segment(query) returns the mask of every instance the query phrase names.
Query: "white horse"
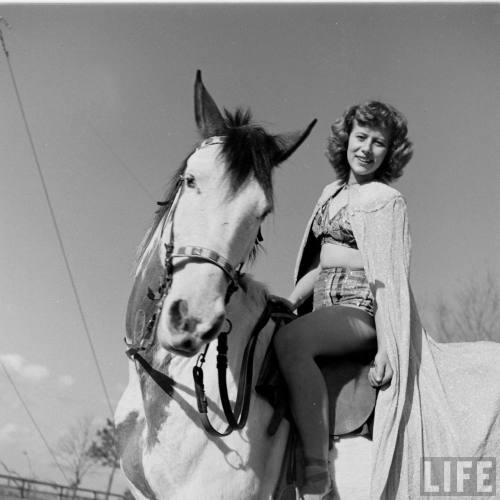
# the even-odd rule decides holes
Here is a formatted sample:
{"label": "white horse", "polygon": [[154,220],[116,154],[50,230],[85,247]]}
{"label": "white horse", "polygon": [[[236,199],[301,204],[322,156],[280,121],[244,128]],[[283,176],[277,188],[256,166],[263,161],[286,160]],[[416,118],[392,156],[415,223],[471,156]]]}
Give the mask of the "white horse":
{"label": "white horse", "polygon": [[[202,141],[181,166],[142,246],[127,314],[127,341],[130,345],[129,382],[116,410],[115,419],[123,469],[135,497],[162,500],[259,500],[272,498],[281,467],[289,430],[289,423],[284,419],[272,437],[266,431],[274,409],[252,390],[247,421],[224,437],[208,433],[202,424],[198,410],[199,403],[193,383],[193,367],[201,364],[197,354],[223,331],[231,329],[228,339],[228,365],[227,381],[229,400],[235,405],[242,360],[247,342],[267,306],[269,297],[265,287],[239,272],[239,266],[248,260],[255,249],[261,223],[273,207],[272,170],[293,153],[309,134],[314,122],[302,133],[273,136],[251,122],[249,113],[221,114],[205,88],[198,72],[195,85],[195,114]],[[370,441],[362,436],[336,440],[332,453],[332,471],[340,498],[364,499],[368,497]],[[211,425],[223,433],[227,426],[219,391],[215,346],[211,346],[204,360],[204,385]],[[254,372],[259,371],[272,336],[274,323],[271,319],[261,331],[256,342],[253,364]],[[242,405],[236,402],[236,418]]]}

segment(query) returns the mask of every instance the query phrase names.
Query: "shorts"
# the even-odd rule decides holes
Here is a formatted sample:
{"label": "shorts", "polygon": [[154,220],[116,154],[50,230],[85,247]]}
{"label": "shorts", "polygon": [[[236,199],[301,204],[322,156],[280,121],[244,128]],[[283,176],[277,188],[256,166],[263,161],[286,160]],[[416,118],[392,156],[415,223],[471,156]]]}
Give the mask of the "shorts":
{"label": "shorts", "polygon": [[313,305],[313,311],[318,309],[337,305],[357,307],[367,312],[370,316],[374,317],[374,299],[366,277],[364,269],[355,270],[343,267],[332,267],[330,268],[322,269],[314,286]]}

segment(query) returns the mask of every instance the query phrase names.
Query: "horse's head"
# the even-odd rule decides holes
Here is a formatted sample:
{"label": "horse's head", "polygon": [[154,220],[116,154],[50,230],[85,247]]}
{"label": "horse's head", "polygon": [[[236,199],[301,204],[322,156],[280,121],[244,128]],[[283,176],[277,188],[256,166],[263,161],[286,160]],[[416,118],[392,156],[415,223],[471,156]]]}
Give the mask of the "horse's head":
{"label": "horse's head", "polygon": [[238,281],[237,269],[248,259],[258,237],[260,226],[273,207],[272,177],[273,169],[291,155],[310,133],[315,121],[302,132],[282,135],[270,135],[261,127],[250,122],[250,115],[239,110],[233,116],[226,111],[223,116],[204,86],[198,71],[195,84],[195,118],[202,140],[180,170],[161,219],[157,222],[163,225],[162,246],[173,244],[171,281],[157,324],[157,338],[161,345],[170,351],[191,357],[205,344],[217,336],[224,322],[226,304]]}

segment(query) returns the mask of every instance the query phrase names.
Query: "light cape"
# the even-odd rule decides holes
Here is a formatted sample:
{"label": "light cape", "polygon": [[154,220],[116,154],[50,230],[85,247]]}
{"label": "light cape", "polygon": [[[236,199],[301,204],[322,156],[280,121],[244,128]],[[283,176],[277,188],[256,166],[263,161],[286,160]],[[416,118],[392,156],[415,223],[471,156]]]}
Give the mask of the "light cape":
{"label": "light cape", "polygon": [[[349,211],[352,229],[362,256],[365,270],[376,304],[375,322],[378,333],[382,332],[394,375],[390,385],[378,393],[374,424],[370,499],[404,500],[422,498],[440,488],[441,498],[454,498],[441,496],[448,490],[428,474],[424,477],[423,460],[433,457],[449,457],[455,459],[472,459],[473,467],[476,459],[495,457],[500,453],[500,343],[484,341],[452,343],[439,343],[433,340],[422,327],[409,282],[411,246],[406,203],[399,191],[380,182],[371,182],[364,185],[350,188]],[[299,251],[295,271],[295,282],[309,269],[319,244],[311,233],[311,225],[318,208],[344,184],[337,181],[324,188],[306,228]],[[465,492],[459,498],[473,498],[477,485],[475,481],[465,481]],[[480,498],[496,498],[495,490],[500,493],[500,474],[496,474],[496,484],[492,484],[491,495]],[[473,468],[464,472],[475,478]],[[488,477],[483,481],[485,489],[489,487]],[[308,312],[307,304],[300,312]]]}

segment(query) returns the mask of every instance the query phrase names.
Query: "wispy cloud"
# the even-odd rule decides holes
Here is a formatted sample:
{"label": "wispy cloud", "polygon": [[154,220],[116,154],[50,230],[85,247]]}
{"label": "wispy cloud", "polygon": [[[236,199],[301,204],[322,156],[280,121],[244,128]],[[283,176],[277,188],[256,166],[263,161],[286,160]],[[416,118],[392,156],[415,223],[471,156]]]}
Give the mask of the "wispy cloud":
{"label": "wispy cloud", "polygon": [[26,427],[20,426],[17,424],[11,422],[6,424],[0,428],[0,442],[13,441],[17,441],[28,436],[29,431]]}
{"label": "wispy cloud", "polygon": [[75,380],[71,375],[65,374],[67,375],[60,375],[57,379],[57,383],[59,387],[64,388],[68,388],[74,385],[75,381]]}
{"label": "wispy cloud", "polygon": [[1,354],[0,359],[9,372],[29,382],[38,382],[47,379],[51,373],[48,368],[42,365],[31,363],[22,356],[15,353],[10,353],[8,354]]}

